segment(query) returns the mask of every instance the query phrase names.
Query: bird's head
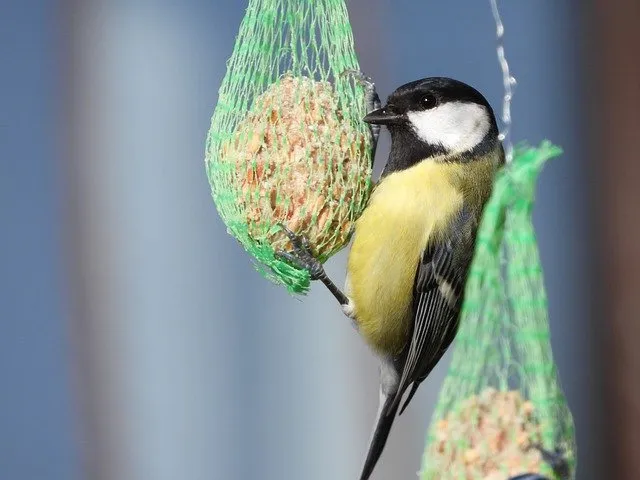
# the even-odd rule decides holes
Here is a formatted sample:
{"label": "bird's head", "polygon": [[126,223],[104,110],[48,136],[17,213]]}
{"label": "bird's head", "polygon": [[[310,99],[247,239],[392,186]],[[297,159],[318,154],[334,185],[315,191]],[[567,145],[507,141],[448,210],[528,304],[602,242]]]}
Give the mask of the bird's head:
{"label": "bird's head", "polygon": [[363,120],[368,123],[386,126],[391,133],[392,147],[390,162],[396,161],[402,163],[398,167],[405,168],[426,158],[438,155],[451,156],[462,159],[470,159],[479,154],[486,153],[498,145],[498,130],[493,110],[483,95],[471,86],[453,79],[442,77],[431,77],[412,82],[401,86],[390,95],[385,106],[368,114]]}

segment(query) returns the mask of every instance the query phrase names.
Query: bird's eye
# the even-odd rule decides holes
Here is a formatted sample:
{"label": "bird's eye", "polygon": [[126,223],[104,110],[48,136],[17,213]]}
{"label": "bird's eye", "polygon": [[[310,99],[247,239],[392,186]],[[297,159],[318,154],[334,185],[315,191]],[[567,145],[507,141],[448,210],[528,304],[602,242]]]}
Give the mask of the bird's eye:
{"label": "bird's eye", "polygon": [[437,102],[436,98],[432,95],[425,95],[421,100],[421,104],[423,109],[425,109],[425,110],[434,108],[437,104]]}

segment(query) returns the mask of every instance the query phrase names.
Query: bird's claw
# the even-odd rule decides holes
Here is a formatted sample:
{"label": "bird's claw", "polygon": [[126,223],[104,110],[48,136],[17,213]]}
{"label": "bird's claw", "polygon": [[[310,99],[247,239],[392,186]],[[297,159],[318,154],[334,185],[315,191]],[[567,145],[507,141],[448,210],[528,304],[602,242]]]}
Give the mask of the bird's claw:
{"label": "bird's claw", "polygon": [[352,76],[356,82],[364,87],[365,91],[365,97],[367,112],[368,113],[381,107],[381,102],[376,89],[376,86],[371,77],[368,76],[359,71],[351,69],[349,69],[342,72],[341,76]]}
{"label": "bird's claw", "polygon": [[561,448],[556,448],[554,452],[545,450],[541,445],[534,445],[533,448],[535,448],[540,452],[543,459],[552,469],[558,478],[564,479],[569,476],[569,465]]}
{"label": "bird's claw", "polygon": [[[543,459],[551,468],[557,478],[564,480],[569,477],[569,466],[566,459],[563,454],[561,449],[557,449],[553,452],[545,450],[541,445],[533,445],[529,448],[535,448],[540,452]],[[549,480],[548,478],[536,473],[526,473],[513,477],[511,477],[507,480]]]}
{"label": "bird's claw", "polygon": [[286,226],[282,224],[280,226],[285,234],[289,239],[292,245],[292,249],[289,253],[281,250],[276,251],[276,257],[280,258],[291,265],[301,269],[307,270],[310,275],[311,280],[320,280],[326,275],[323,267],[319,260],[314,257],[312,251],[311,246],[307,238],[299,235],[292,231]]}
{"label": "bird's claw", "polygon": [[341,76],[351,76],[359,83],[367,88],[375,89],[375,85],[371,77],[368,76],[357,70],[353,69],[347,69],[341,73]]}
{"label": "bird's claw", "polygon": [[[361,72],[353,69],[349,69],[342,72],[340,76],[352,76],[356,82],[364,87],[365,91],[365,100],[366,112],[368,113],[381,108],[382,104],[376,89],[376,87],[371,77],[365,75]],[[369,126],[372,137],[372,163],[374,159],[381,128],[380,125],[373,124]]]}

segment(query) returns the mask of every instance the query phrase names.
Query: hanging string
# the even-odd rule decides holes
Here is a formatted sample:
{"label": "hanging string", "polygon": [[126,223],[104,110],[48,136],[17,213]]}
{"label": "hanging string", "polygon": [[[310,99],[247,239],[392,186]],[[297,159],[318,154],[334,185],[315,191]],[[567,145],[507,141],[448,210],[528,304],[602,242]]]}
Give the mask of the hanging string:
{"label": "hanging string", "polygon": [[502,121],[504,126],[503,131],[500,135],[500,139],[503,143],[505,150],[506,163],[511,163],[513,156],[513,146],[511,140],[511,103],[516,83],[516,79],[510,74],[509,65],[506,59],[504,45],[504,28],[498,8],[497,0],[490,0],[493,15],[496,27],[497,45],[497,54],[499,63],[502,71],[504,91],[502,117]]}

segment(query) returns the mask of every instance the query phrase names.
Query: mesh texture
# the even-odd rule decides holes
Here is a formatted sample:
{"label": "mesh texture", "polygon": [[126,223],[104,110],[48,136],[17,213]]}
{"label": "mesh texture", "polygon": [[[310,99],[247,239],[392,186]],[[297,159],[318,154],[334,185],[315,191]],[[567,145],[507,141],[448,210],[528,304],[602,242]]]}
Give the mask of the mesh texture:
{"label": "mesh texture", "polygon": [[255,259],[258,270],[272,281],[285,285],[290,292],[303,293],[309,289],[309,272],[294,267],[276,257],[275,250],[288,250],[291,246],[279,225],[284,224],[295,232],[308,238],[315,256],[323,262],[347,244],[355,221],[366,204],[371,188],[371,163],[372,143],[368,126],[361,120],[365,114],[364,89],[346,71],[359,69],[346,7],[343,0],[250,0],[220,89],[207,140],[205,164],[217,210],[230,232]]}
{"label": "mesh texture", "polygon": [[561,389],[551,351],[546,296],[541,265],[531,216],[537,177],[546,160],[562,153],[558,148],[545,141],[539,148],[517,147],[513,161],[497,177],[491,199],[487,204],[479,230],[474,258],[467,283],[459,330],[455,341],[452,362],[439,397],[428,436],[421,475],[422,480],[474,479],[501,480],[526,472],[541,473],[551,478],[556,478],[535,445],[552,452],[560,448],[568,462],[572,479],[575,471],[575,443],[572,417]]}

